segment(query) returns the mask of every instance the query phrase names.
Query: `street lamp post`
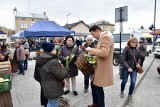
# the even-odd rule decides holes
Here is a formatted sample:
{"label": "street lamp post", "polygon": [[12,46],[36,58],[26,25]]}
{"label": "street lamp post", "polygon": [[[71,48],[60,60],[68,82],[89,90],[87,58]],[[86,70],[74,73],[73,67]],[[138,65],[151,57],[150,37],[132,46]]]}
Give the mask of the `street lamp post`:
{"label": "street lamp post", "polygon": [[70,13],[68,14],[67,15],[67,25],[68,23],[68,16],[72,14]]}
{"label": "street lamp post", "polygon": [[154,33],[153,42],[153,46],[152,51],[156,50],[155,49],[155,32],[156,28],[155,30],[156,18],[156,4],[157,0],[155,0],[154,11]]}

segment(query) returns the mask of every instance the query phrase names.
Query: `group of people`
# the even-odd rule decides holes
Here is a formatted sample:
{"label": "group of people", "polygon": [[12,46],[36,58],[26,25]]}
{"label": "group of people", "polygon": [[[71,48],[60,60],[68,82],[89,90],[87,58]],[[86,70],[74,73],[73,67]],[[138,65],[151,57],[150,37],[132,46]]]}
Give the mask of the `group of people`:
{"label": "group of people", "polygon": [[[41,104],[47,107],[58,107],[59,103],[59,98],[64,95],[70,93],[70,86],[72,83],[72,89],[73,95],[77,96],[78,94],[76,84],[76,77],[78,74],[78,69],[75,62],[82,51],[88,52],[96,57],[96,62],[95,71],[93,75],[91,81],[89,76],[84,76],[84,93],[88,93],[89,83],[89,79],[92,93],[93,104],[87,106],[90,107],[105,107],[105,97],[103,87],[110,86],[114,84],[113,71],[113,64],[112,66],[114,47],[114,43],[111,37],[98,26],[94,24],[89,30],[92,35],[87,36],[86,40],[86,44],[79,50],[81,48],[76,47],[74,43],[74,38],[71,36],[67,36],[65,39],[66,43],[61,47],[60,51],[57,56],[57,52],[54,48],[56,44],[49,42],[42,42],[42,48],[44,52],[36,59],[36,63],[34,75],[35,80],[39,82],[41,86]],[[124,93],[126,82],[127,84],[128,74],[131,78],[131,84],[129,89],[128,98],[128,102],[131,102],[132,98],[132,94],[135,86],[137,75],[136,68],[142,67],[145,56],[143,56],[143,53],[145,46],[142,42],[138,45],[138,39],[135,37],[131,37],[128,42],[126,47],[123,51],[122,56],[123,78],[121,85],[120,97],[124,98]],[[93,42],[93,37],[99,41],[96,46]],[[64,79],[68,83],[64,92],[64,83],[65,85]],[[71,56],[73,57],[68,57]],[[70,81],[71,78],[71,83]]]}
{"label": "group of people", "polygon": [[23,45],[21,42],[17,42],[16,45],[15,52],[14,50],[14,55],[13,57],[9,48],[8,48],[6,44],[1,45],[0,52],[0,61],[2,61],[15,60],[17,62],[19,70],[19,71],[18,75],[19,74],[25,75],[24,70],[27,70],[28,65],[28,61],[27,61],[29,57],[29,44],[27,44],[27,40]]}

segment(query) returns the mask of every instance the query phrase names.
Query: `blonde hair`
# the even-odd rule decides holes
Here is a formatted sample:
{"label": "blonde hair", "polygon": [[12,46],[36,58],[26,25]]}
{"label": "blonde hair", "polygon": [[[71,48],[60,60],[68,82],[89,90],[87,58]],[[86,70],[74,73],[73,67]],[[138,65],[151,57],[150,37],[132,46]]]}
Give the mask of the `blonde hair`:
{"label": "blonde hair", "polygon": [[[130,47],[131,46],[130,43],[135,41],[136,40],[138,44],[138,39],[136,37],[132,37],[128,40],[127,45],[127,47]],[[136,46],[137,48],[137,43]]]}

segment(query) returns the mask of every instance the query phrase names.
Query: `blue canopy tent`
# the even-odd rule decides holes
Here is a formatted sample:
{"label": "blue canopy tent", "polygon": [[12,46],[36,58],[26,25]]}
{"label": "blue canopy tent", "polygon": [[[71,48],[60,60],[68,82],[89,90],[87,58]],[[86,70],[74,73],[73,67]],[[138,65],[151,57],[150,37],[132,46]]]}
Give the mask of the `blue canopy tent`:
{"label": "blue canopy tent", "polygon": [[21,38],[25,37],[22,35],[24,35],[24,31],[19,31],[19,32],[9,37],[12,39]]}
{"label": "blue canopy tent", "polygon": [[73,35],[71,36],[75,35],[75,32],[67,29],[59,25],[55,22],[53,21],[40,20],[38,21],[28,29],[24,31],[24,36],[27,37],[55,37],[64,36],[68,36]]}

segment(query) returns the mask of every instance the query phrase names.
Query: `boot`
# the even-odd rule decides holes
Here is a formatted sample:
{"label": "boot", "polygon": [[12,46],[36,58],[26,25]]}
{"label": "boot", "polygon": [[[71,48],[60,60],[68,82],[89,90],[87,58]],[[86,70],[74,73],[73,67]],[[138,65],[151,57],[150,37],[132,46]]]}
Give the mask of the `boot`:
{"label": "boot", "polygon": [[120,93],[120,97],[123,98],[124,98],[124,92],[122,90]]}
{"label": "boot", "polygon": [[86,85],[84,88],[84,93],[87,93],[88,91],[88,87]]}
{"label": "boot", "polygon": [[91,104],[93,105],[88,105],[88,107],[99,107],[95,104]]}
{"label": "boot", "polygon": [[126,104],[133,103],[132,95],[128,95],[126,102]]}

